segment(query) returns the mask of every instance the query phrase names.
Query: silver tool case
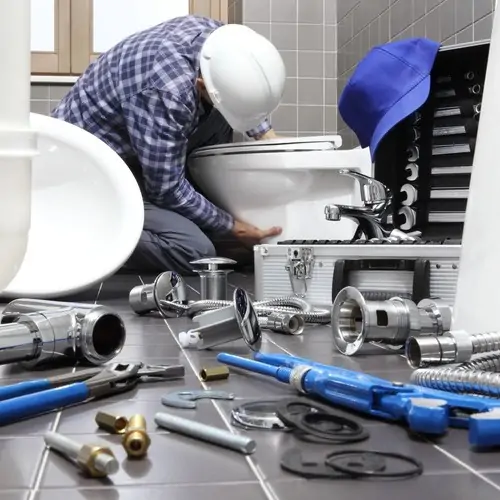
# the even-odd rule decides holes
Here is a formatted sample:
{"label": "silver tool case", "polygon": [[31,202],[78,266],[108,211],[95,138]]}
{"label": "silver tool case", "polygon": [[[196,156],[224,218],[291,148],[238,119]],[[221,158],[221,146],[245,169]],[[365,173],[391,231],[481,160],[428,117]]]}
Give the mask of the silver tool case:
{"label": "silver tool case", "polygon": [[461,241],[479,119],[482,93],[489,51],[489,41],[443,47],[438,53],[431,76],[430,96],[421,108],[391,130],[380,143],[374,160],[374,177],[385,184],[392,192],[394,196],[388,230],[392,227],[407,231],[422,231],[422,242],[371,242],[362,240],[348,241],[318,241],[290,240],[271,245],[259,245],[254,248],[256,300],[263,300],[278,296],[294,294],[304,296],[316,306],[329,306],[339,290],[348,285],[357,286],[366,297],[383,298],[398,295],[418,301],[422,298],[437,297],[453,303],[458,275]]}

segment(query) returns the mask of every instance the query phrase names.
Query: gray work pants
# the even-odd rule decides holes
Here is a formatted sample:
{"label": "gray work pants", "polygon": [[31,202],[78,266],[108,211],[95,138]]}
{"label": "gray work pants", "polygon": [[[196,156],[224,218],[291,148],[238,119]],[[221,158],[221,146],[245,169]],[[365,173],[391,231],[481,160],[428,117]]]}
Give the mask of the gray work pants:
{"label": "gray work pants", "polygon": [[[145,215],[144,228],[139,242],[135,250],[125,267],[130,270],[155,273],[170,270],[183,274],[190,274],[192,270],[191,261],[216,255],[216,250],[210,238],[194,223],[176,212],[160,208],[146,201],[144,202]],[[211,145],[227,143],[232,141],[232,130],[218,111],[214,110],[201,120],[199,126],[189,140],[188,147],[188,155],[197,148]],[[140,167],[133,160],[127,161],[142,188]],[[193,183],[186,166],[186,177]]]}

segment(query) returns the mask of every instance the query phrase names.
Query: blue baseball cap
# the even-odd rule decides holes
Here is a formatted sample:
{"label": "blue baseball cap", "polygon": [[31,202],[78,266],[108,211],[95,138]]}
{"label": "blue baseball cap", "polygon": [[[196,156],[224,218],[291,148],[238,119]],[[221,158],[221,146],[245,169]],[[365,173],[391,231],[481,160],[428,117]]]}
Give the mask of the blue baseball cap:
{"label": "blue baseball cap", "polygon": [[383,137],[398,123],[422,106],[428,98],[430,90],[430,74],[440,47],[440,43],[424,38],[410,38],[374,47],[359,63],[343,91],[339,101],[339,112],[345,122],[355,133],[362,147],[370,147],[372,161],[378,146]]}

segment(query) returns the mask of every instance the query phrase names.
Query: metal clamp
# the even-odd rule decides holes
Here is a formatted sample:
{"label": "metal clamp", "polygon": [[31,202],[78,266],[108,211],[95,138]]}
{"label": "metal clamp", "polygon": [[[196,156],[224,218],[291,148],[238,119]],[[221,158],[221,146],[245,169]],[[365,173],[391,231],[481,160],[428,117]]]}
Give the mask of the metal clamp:
{"label": "metal clamp", "polygon": [[230,400],[234,400],[235,396],[234,394],[223,391],[199,390],[195,390],[191,391],[181,391],[173,392],[162,397],[161,401],[163,405],[176,408],[195,409],[197,400],[204,399]]}
{"label": "metal clamp", "polygon": [[193,269],[200,276],[200,300],[227,300],[227,276],[234,270],[226,268],[221,270],[220,266],[234,265],[237,262],[229,258],[218,257],[214,258],[205,258],[190,262],[193,265],[204,267],[201,269]]}
{"label": "metal clamp", "polygon": [[306,296],[308,287],[307,280],[312,279],[312,274],[315,260],[312,248],[298,247],[290,247],[288,250],[287,262],[284,269],[288,272],[292,291],[297,296],[302,297]]}

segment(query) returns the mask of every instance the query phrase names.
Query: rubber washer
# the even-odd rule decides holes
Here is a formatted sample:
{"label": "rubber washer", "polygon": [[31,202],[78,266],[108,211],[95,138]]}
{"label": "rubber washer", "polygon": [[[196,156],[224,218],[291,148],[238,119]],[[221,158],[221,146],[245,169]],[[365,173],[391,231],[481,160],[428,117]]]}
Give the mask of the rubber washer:
{"label": "rubber washer", "polygon": [[[343,451],[333,452],[328,454],[325,459],[325,464],[340,473],[347,474],[353,477],[402,478],[409,478],[423,474],[423,464],[417,459],[397,453],[363,450],[345,450]],[[399,472],[367,470],[358,465],[363,463],[360,458],[368,455],[381,457],[385,459],[390,458],[402,461],[410,465],[408,469]]]}
{"label": "rubber washer", "polygon": [[[300,419],[296,423],[296,428],[302,435],[307,434],[327,440],[331,443],[343,444],[348,443],[360,442],[369,438],[369,433],[358,423],[350,419],[329,413],[318,412],[302,415]],[[330,422],[342,426],[341,430],[337,432],[327,431],[318,428],[318,424],[322,422]]]}
{"label": "rubber washer", "polygon": [[[299,422],[304,415],[311,413],[317,413],[319,412],[327,414],[333,414],[331,408],[328,406],[305,399],[292,398],[294,399],[287,399],[283,401],[277,406],[276,411],[279,418],[287,425],[291,427],[297,427],[296,422]],[[331,431],[338,432],[343,430],[343,426],[340,424],[335,425],[332,421],[329,426]]]}
{"label": "rubber washer", "polygon": [[[320,463],[313,460],[309,460],[305,458],[300,449],[295,448],[285,452],[281,458],[280,465],[282,469],[289,472],[304,478],[313,479],[351,479],[354,477],[350,474],[340,472],[330,467],[324,463]],[[364,464],[365,470],[383,471],[386,466],[384,458],[373,455],[365,455]]]}

